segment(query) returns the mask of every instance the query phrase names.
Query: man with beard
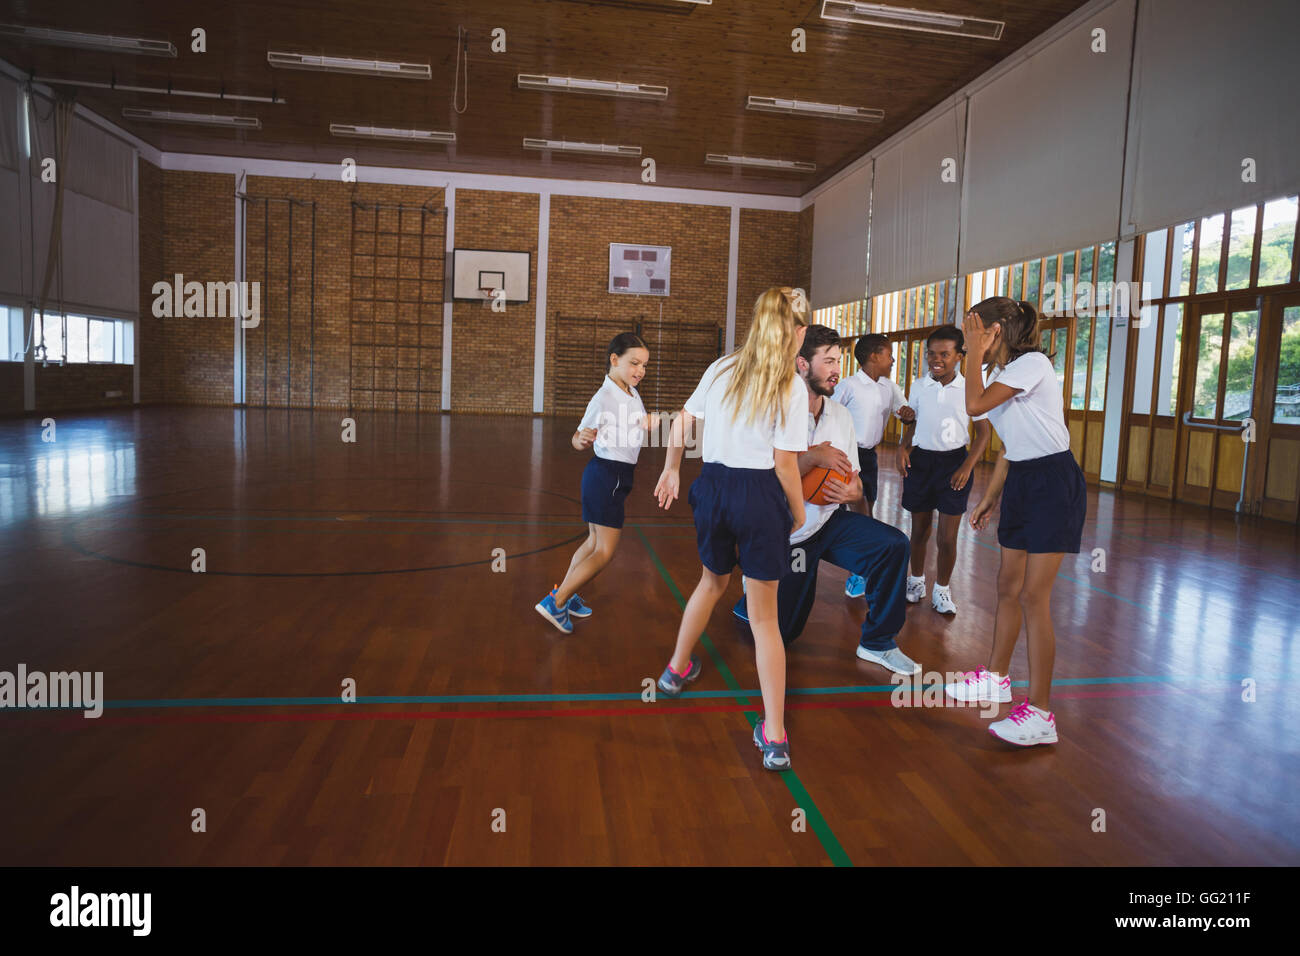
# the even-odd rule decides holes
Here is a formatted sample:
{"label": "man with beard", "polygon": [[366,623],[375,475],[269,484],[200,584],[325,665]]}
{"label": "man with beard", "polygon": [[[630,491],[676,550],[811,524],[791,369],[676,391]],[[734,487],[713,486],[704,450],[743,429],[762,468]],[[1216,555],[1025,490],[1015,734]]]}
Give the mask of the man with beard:
{"label": "man with beard", "polygon": [[[847,483],[828,477],[824,485],[828,505],[805,502],[806,520],[791,536],[790,564],[778,587],[778,623],[784,641],[788,645],[803,631],[816,595],[817,569],[823,559],[865,579],[868,607],[856,656],[900,674],[917,674],[922,669],[898,647],[895,639],[905,620],[905,591],[909,544],[904,532],[843,506],[860,498],[863,492],[858,465],[852,457],[858,449],[852,415],[842,404],[828,400],[840,379],[840,336],[830,327],[811,325],[796,360],[796,370],[807,386],[809,402],[809,450],[798,455],[801,476],[817,466],[852,476]],[[745,597],[732,609],[737,619],[749,624]]]}

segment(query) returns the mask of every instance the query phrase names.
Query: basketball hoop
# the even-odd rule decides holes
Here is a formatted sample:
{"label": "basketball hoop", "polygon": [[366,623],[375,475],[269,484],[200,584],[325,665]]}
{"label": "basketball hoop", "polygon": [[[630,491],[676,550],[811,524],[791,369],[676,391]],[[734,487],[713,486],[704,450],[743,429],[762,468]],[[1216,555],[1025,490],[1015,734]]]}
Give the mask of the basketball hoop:
{"label": "basketball hoop", "polygon": [[489,286],[484,286],[479,288],[484,300],[484,308],[490,308],[492,304],[494,296],[497,288]]}

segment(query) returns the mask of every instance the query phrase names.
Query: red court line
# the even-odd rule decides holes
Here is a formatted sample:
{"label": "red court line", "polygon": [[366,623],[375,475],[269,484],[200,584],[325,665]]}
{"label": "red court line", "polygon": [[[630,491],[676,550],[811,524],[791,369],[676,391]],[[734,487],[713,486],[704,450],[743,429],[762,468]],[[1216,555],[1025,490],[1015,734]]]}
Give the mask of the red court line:
{"label": "red court line", "polygon": [[[543,717],[585,717],[635,715],[669,715],[689,713],[758,712],[761,705],[756,703],[683,706],[638,705],[610,708],[542,708],[517,710],[297,713],[263,713],[176,715],[149,717],[125,717],[107,716],[91,720],[78,716],[63,717],[49,725],[63,729],[91,729],[100,725],[120,726],[129,725],[252,723],[286,723],[377,720],[404,721],[445,719],[509,719]],[[839,701],[787,701],[786,710],[856,709],[874,707],[894,707],[891,695],[865,700]],[[1178,688],[1150,688],[1063,692],[1053,695],[1057,699],[1137,697],[1177,693]],[[920,710],[940,709],[958,711],[980,710],[978,706],[948,705],[942,708],[903,706],[895,709]],[[0,728],[7,724],[30,726],[42,719],[33,714],[24,719],[0,721]]]}

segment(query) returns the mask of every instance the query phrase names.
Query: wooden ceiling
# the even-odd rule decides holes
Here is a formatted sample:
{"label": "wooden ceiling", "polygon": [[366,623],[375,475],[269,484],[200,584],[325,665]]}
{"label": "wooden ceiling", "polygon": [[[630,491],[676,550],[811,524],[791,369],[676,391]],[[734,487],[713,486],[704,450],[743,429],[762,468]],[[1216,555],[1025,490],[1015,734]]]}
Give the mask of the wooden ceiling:
{"label": "wooden ceiling", "polygon": [[[51,78],[283,97],[284,106],[80,88],[77,100],[163,151],[339,163],[346,156],[368,165],[640,183],[640,160],[525,151],[523,137],[639,146],[656,161],[657,185],[797,196],[824,180],[1073,11],[1084,0],[906,0],[928,9],[1006,21],[998,42],[821,20],[822,0],[716,0],[709,6],[670,0],[373,0],[211,0],[205,3],[145,0],[120,5],[79,0],[7,0],[0,22],[172,41],[179,55],[171,58],[85,51],[0,38],[0,57],[41,81]],[[343,75],[271,68],[267,50],[430,63],[432,81]],[[670,95],[662,102],[522,90],[515,83],[519,73],[540,73],[665,85]],[[749,94],[883,109],[885,121],[873,124],[746,111]],[[121,116],[127,106],[259,116],[263,128],[249,131],[139,123]],[[455,131],[458,141],[450,146],[396,145],[331,137],[330,123]],[[814,162],[814,173],[776,173],[704,165],[709,152]],[[459,114],[453,106],[459,26],[468,31],[468,106]],[[191,30],[206,29],[207,53],[191,53]],[[491,53],[491,30],[505,28],[507,52]],[[807,53],[791,51],[791,30],[806,29]]]}

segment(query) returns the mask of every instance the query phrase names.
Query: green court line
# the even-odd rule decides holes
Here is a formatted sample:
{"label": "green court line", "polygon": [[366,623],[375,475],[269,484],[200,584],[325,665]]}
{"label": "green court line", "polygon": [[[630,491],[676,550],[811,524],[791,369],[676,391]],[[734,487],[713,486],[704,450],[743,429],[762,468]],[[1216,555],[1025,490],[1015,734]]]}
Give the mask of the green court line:
{"label": "green court line", "polygon": [[[792,769],[778,774],[796,801],[796,806],[805,810],[808,822],[835,866],[853,866],[852,862],[806,788]],[[747,704],[751,701],[744,693],[707,633],[703,632],[700,639],[714,664],[729,689],[736,694],[736,703]],[[684,611],[686,602],[670,574],[641,529],[637,526],[636,531],[661,576],[668,586],[680,608]],[[757,711],[747,711],[743,712],[752,730],[758,723]]]}

